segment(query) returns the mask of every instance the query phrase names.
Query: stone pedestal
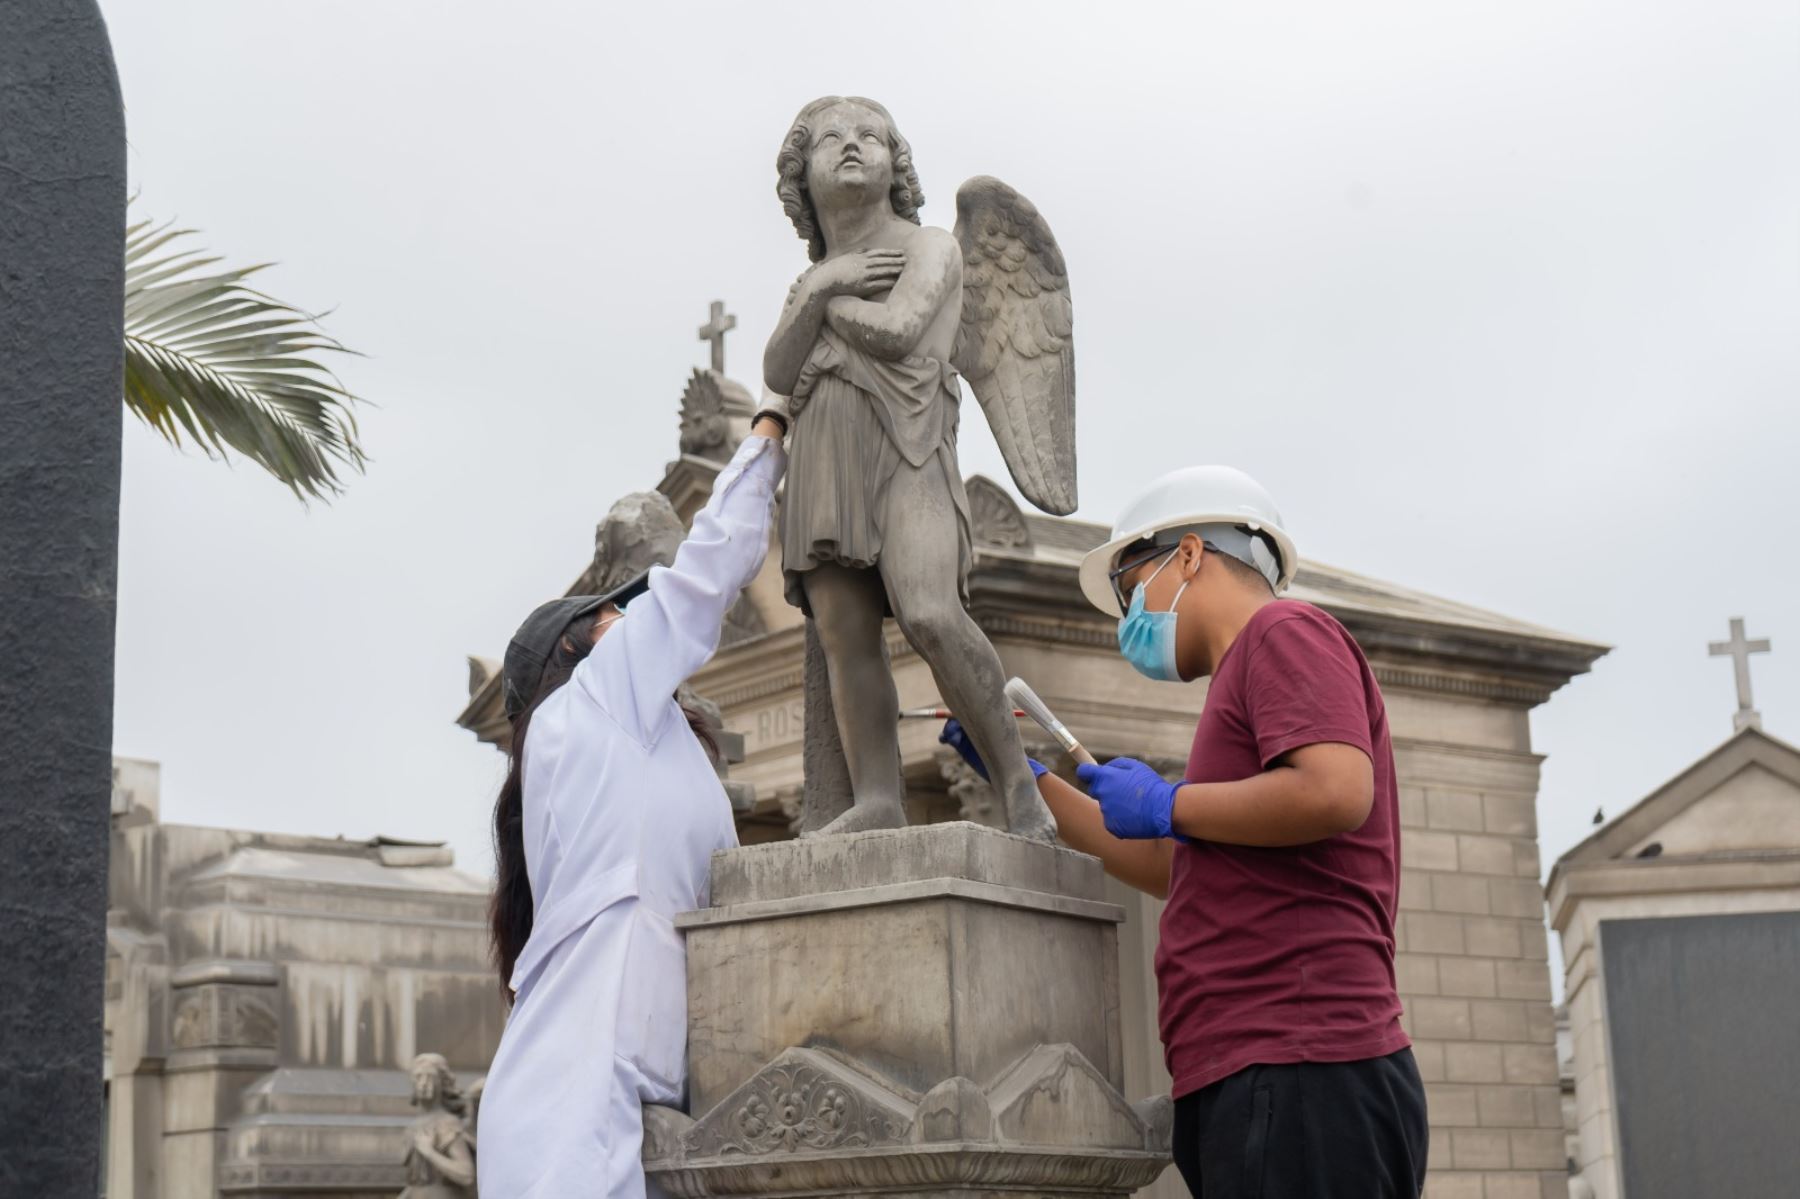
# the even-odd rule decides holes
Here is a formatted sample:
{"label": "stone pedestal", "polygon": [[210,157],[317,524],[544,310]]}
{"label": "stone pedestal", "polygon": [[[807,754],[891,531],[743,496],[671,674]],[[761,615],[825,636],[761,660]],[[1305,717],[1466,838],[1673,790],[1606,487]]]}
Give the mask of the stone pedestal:
{"label": "stone pedestal", "polygon": [[966,822],[741,848],[713,859],[713,907],[681,917],[689,958],[690,1114],[647,1108],[645,1158],[650,1177],[675,1196],[949,1196],[1125,1195],[1155,1179],[1166,1165],[1170,1110],[1165,1097],[1134,1106],[1122,1094],[1117,935],[1122,909],[1103,900],[1103,875],[1096,859]]}

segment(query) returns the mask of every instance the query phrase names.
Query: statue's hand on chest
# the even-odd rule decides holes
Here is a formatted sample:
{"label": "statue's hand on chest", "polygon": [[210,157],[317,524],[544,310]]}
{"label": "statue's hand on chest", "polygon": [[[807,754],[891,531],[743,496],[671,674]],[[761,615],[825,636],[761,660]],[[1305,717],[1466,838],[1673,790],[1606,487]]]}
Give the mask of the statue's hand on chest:
{"label": "statue's hand on chest", "polygon": [[892,289],[906,267],[906,252],[897,248],[872,248],[848,252],[825,260],[814,266],[802,280],[802,284],[829,296],[834,300],[845,298],[873,300],[884,298]]}
{"label": "statue's hand on chest", "polygon": [[407,1158],[408,1180],[413,1184],[440,1182],[439,1173],[428,1154],[448,1155],[463,1132],[462,1120],[449,1112],[437,1112],[416,1122],[412,1127]]}

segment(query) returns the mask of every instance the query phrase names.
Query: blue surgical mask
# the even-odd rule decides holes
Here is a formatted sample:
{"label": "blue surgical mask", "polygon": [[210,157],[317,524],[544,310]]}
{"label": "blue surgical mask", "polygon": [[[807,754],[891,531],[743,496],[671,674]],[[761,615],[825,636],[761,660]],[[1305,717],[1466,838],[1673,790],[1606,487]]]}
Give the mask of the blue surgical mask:
{"label": "blue surgical mask", "polygon": [[1145,610],[1145,596],[1148,586],[1175,557],[1171,554],[1145,582],[1134,589],[1128,610],[1118,626],[1118,641],[1123,656],[1143,675],[1158,681],[1182,681],[1177,664],[1176,652],[1178,616],[1174,609],[1188,583],[1184,581],[1171,602],[1171,610],[1153,613]]}

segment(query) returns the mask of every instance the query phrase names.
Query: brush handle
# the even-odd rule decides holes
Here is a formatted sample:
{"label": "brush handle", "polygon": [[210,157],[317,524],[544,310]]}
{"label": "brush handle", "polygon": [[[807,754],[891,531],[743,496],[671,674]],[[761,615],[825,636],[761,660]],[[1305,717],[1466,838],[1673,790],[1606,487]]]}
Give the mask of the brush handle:
{"label": "brush handle", "polygon": [[1077,762],[1088,765],[1098,765],[1097,759],[1079,743],[1075,744],[1068,748],[1068,752]]}

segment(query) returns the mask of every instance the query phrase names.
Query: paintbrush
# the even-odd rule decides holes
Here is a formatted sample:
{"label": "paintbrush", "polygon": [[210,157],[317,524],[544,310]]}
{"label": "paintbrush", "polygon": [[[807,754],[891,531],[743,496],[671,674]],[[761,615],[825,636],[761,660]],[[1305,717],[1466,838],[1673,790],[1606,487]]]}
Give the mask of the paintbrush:
{"label": "paintbrush", "polygon": [[[951,719],[955,714],[946,707],[928,707],[904,710],[898,713],[901,719]],[[1024,710],[1014,709],[1012,713],[1013,717],[1022,717],[1028,714]]]}
{"label": "paintbrush", "polygon": [[1092,765],[1097,764],[1092,754],[1087,751],[1024,680],[1015,676],[1007,682],[1004,689],[1007,696],[1057,741],[1067,753],[1077,761]]}

